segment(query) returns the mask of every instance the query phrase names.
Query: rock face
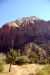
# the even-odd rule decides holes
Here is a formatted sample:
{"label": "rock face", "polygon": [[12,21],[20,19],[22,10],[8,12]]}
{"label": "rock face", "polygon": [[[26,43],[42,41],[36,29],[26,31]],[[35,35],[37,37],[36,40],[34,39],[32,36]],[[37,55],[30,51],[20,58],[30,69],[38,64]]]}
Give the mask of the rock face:
{"label": "rock face", "polygon": [[0,28],[0,49],[5,48],[11,48],[9,47],[19,48],[23,46],[25,44],[30,42],[41,43],[50,42],[50,21],[45,21],[38,18],[34,16],[30,17],[26,17],[19,20],[17,20],[13,22],[8,23],[4,25]]}

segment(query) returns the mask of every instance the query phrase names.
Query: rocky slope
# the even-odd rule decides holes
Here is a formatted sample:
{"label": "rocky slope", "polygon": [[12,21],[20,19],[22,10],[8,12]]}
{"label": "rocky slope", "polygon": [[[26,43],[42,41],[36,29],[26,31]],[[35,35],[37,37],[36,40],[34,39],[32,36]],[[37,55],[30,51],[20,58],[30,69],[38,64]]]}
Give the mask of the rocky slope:
{"label": "rocky slope", "polygon": [[12,47],[16,48],[20,48],[27,43],[33,42],[38,44],[49,43],[50,43],[50,21],[45,21],[38,18],[34,16],[30,17],[26,17],[19,20],[18,20],[11,22],[8,23],[3,25],[0,29],[0,51],[2,49],[6,49]]}

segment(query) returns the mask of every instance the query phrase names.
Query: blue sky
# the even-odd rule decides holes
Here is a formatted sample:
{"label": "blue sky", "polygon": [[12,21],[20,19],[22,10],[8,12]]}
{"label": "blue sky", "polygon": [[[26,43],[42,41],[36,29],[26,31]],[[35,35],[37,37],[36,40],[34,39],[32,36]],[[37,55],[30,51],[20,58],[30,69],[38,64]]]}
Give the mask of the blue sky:
{"label": "blue sky", "polygon": [[42,19],[46,20],[50,20],[50,0],[0,0],[0,27],[4,24],[11,21],[16,20],[16,19],[28,16],[36,16]]}

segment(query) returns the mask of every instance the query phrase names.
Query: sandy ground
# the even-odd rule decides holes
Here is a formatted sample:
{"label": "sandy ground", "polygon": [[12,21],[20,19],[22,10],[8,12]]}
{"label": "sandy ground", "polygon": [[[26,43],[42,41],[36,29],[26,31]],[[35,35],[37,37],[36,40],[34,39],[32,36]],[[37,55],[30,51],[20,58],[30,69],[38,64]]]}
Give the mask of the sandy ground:
{"label": "sandy ground", "polygon": [[[35,74],[36,70],[42,69],[43,67],[43,65],[33,64],[25,64],[27,65],[20,66],[16,65],[12,65],[11,69],[12,67],[11,72],[7,72],[9,71],[9,65],[5,65],[4,70],[1,74],[0,72],[0,75],[32,75]],[[34,74],[32,74],[32,73],[33,73]]]}

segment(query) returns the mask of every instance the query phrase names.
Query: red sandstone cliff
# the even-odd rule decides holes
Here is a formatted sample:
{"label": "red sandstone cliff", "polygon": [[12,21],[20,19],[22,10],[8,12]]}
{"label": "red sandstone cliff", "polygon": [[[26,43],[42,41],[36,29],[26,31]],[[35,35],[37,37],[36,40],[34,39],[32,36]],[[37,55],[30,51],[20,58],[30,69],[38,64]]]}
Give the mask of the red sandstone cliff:
{"label": "red sandstone cliff", "polygon": [[0,48],[8,48],[12,47],[12,46],[16,48],[16,47],[20,47],[26,43],[32,42],[41,43],[48,42],[49,41],[50,43],[50,21],[44,21],[36,17],[28,17],[24,18],[20,19],[22,20],[17,20],[13,22],[8,23],[4,25],[0,28]]}

